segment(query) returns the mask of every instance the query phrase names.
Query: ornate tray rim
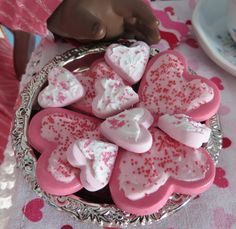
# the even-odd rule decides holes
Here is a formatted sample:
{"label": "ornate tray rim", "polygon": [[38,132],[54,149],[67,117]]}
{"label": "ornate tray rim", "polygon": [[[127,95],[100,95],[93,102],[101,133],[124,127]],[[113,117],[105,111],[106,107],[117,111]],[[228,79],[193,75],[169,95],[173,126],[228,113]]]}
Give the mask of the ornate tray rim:
{"label": "ornate tray rim", "polygon": [[[146,225],[155,222],[157,222],[179,210],[195,197],[179,194],[173,194],[170,198],[165,206],[156,213],[146,216],[138,216],[124,212],[113,205],[103,204],[94,204],[72,196],[61,197],[48,194],[42,191],[35,180],[35,175],[36,159],[33,150],[30,146],[27,139],[27,129],[35,99],[47,79],[47,74],[54,66],[63,66],[75,60],[80,59],[87,55],[95,53],[100,53],[104,51],[109,44],[105,43],[95,46],[86,46],[70,50],[61,55],[57,56],[44,67],[27,85],[21,93],[17,101],[17,108],[12,130],[12,141],[18,168],[22,169],[25,178],[35,193],[41,197],[50,205],[58,209],[68,213],[74,218],[81,222],[91,222],[100,226],[113,227],[121,227]],[[222,136],[219,118],[216,114],[208,122],[208,124],[212,130],[211,139],[205,147],[217,165],[222,143]],[[157,51],[155,49],[151,49],[151,55],[155,55]]]}

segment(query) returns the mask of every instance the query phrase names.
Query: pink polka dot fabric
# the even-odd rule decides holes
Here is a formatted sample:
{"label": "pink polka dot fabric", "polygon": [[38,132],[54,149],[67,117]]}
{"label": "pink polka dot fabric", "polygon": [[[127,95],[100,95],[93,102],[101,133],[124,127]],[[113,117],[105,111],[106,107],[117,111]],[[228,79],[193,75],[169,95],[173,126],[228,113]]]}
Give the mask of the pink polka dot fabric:
{"label": "pink polka dot fabric", "polygon": [[[236,159],[235,154],[236,150],[235,125],[236,109],[235,105],[236,87],[236,78],[227,73],[212,62],[205,54],[198,44],[192,30],[191,21],[192,12],[197,0],[188,0],[174,1],[151,1],[152,6],[156,9],[155,14],[159,15],[161,22],[161,34],[163,38],[162,43],[165,48],[171,47],[180,51],[187,57],[190,67],[200,75],[203,75],[215,83],[221,91],[222,101],[219,112],[223,133],[223,147],[219,161],[216,170],[216,175],[213,186],[206,192],[198,196],[186,206],[178,212],[159,223],[143,227],[137,227],[137,229],[145,228],[146,229],[230,229],[236,229],[236,181],[235,177],[236,163]],[[24,180],[23,176],[19,173],[17,179],[15,196],[14,197],[14,205],[11,211],[12,217],[5,228],[43,229],[41,228],[66,229],[95,229],[99,227],[92,224],[83,224],[76,221],[67,215],[49,206],[32,192]],[[52,48],[47,50],[56,53],[57,47],[52,44]]]}

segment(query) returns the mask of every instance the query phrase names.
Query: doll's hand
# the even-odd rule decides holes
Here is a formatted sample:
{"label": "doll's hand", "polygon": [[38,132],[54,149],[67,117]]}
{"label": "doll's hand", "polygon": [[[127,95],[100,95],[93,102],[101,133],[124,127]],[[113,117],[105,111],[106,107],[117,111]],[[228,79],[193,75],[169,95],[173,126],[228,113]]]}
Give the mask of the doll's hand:
{"label": "doll's hand", "polygon": [[[123,37],[128,38],[132,38],[145,41],[150,44],[158,43],[160,39],[160,36],[158,28],[159,22],[152,13],[150,8],[141,0],[112,0],[113,9],[116,13],[122,17],[124,21],[123,28]],[[113,26],[112,22],[109,26]]]}
{"label": "doll's hand", "polygon": [[99,40],[109,40],[115,38],[122,37],[135,38],[139,40],[144,40],[150,44],[159,42],[158,22],[151,11],[142,0],[64,0],[63,2],[49,19],[48,22],[48,27],[50,31],[62,37],[75,39],[81,42],[87,42]]}

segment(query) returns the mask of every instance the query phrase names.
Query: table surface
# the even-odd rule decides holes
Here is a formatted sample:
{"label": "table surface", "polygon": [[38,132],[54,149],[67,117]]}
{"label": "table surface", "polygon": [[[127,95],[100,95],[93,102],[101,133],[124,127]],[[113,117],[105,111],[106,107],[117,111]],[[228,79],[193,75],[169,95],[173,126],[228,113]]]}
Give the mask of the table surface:
{"label": "table surface", "polygon": [[[213,186],[207,191],[199,196],[185,207],[173,215],[165,219],[159,223],[144,227],[148,229],[228,229],[236,229],[236,180],[235,176],[236,164],[236,140],[235,136],[236,130],[235,118],[236,114],[235,100],[236,92],[236,78],[227,73],[211,61],[199,46],[193,33],[191,25],[191,18],[193,9],[197,0],[180,0],[176,1],[169,1],[153,2],[153,7],[157,8],[166,16],[170,18],[167,26],[170,30],[182,35],[181,42],[176,49],[182,52],[187,58],[190,67],[199,74],[214,81],[221,91],[222,97],[222,102],[219,112],[223,133],[223,147],[218,165],[216,169],[216,177]],[[78,223],[67,215],[49,206],[32,192],[19,171],[17,175],[15,190],[15,194],[13,198],[13,205],[9,213],[10,219],[5,227],[9,229],[40,229],[44,228],[51,229],[72,229],[99,228],[95,225]],[[65,51],[70,46],[64,45],[60,48],[52,46],[49,56],[47,51],[47,55],[42,61],[41,66],[56,53]],[[188,31],[187,35],[184,31]]]}

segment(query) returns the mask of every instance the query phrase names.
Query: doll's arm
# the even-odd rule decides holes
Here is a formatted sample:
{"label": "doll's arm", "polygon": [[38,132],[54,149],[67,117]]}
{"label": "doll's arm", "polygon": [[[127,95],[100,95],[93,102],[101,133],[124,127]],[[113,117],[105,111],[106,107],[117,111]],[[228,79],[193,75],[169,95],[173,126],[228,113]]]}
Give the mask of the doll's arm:
{"label": "doll's arm", "polygon": [[13,32],[14,36],[14,66],[16,74],[16,77],[20,80],[22,75],[24,74],[26,67],[32,52],[34,50],[35,44],[35,39],[34,35],[25,32],[19,31],[15,31]]}

